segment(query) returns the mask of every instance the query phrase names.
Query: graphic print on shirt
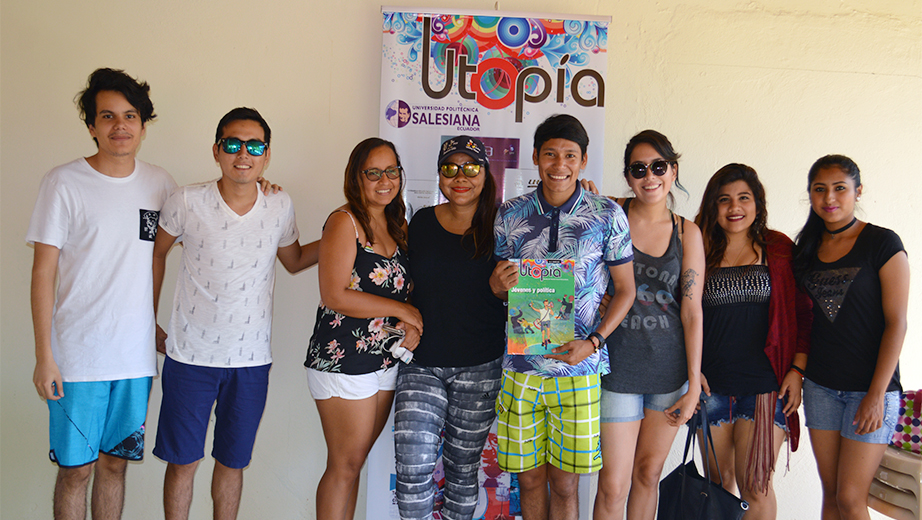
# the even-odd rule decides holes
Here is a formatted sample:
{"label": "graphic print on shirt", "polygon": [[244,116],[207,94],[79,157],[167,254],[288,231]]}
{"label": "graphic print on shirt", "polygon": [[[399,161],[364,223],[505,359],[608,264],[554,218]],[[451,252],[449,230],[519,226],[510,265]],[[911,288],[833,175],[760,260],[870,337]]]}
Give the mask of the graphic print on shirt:
{"label": "graphic print on shirt", "polygon": [[[640,330],[671,329],[670,316],[665,313],[670,305],[675,304],[674,292],[678,278],[678,273],[671,273],[662,266],[649,265],[641,261],[645,255],[635,251],[635,260],[634,264],[636,289],[636,301],[644,308],[650,309],[642,313],[637,307],[632,307],[621,323],[622,328],[634,330]],[[663,312],[657,314],[655,308]],[[649,283],[641,283],[644,279]]]}
{"label": "graphic print on shirt", "polygon": [[139,239],[153,242],[155,239],[158,227],[159,215],[160,211],[139,209],[140,216],[139,225]]}
{"label": "graphic print on shirt", "polygon": [[830,322],[834,322],[850,286],[857,276],[861,268],[855,267],[812,272],[804,282],[805,287],[820,306],[824,314]]}

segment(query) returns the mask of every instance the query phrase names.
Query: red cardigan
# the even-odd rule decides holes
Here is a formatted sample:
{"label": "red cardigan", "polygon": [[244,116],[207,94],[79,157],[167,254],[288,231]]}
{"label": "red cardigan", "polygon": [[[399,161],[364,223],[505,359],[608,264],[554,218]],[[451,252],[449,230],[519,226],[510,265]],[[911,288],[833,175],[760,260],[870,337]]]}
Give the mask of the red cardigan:
{"label": "red cardigan", "polygon": [[[812,310],[812,302],[807,294],[796,284],[792,267],[792,254],[793,242],[784,234],[776,231],[768,230],[765,234],[767,245],[767,263],[771,286],[771,292],[769,302],[769,329],[766,343],[765,352],[771,364],[779,385],[791,367],[795,353],[808,353],[813,315]],[[792,451],[796,451],[799,444],[800,426],[798,415],[796,411],[787,418],[787,423]]]}

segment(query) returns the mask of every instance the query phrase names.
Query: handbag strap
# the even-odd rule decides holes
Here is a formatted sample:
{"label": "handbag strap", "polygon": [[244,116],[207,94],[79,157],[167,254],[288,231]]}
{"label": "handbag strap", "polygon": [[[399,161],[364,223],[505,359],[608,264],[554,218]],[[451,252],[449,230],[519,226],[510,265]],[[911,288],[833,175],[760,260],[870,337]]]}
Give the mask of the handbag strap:
{"label": "handbag strap", "polygon": [[[699,413],[696,412],[688,422],[687,421],[688,431],[681,464],[684,465],[688,460],[688,456],[690,449],[695,443],[695,436],[700,419]],[[701,409],[705,404],[701,401]]]}
{"label": "handbag strap", "polygon": [[712,481],[710,477],[710,468],[708,458],[708,447],[710,444],[710,452],[713,453],[715,466],[717,470],[718,480],[722,488],[722,478],[716,453],[716,449],[714,445],[707,413],[707,408],[706,404],[702,399],[699,414],[702,416],[700,420],[702,430],[703,448],[705,463],[705,475],[707,479]]}
{"label": "handbag strap", "polygon": [[702,440],[705,477],[711,482],[709,461],[710,453],[713,453],[715,465],[718,475],[718,481],[722,487],[722,475],[720,471],[709,423],[706,404],[703,400],[699,400],[699,409],[688,422],[688,433],[682,460],[683,472],[686,461],[687,462],[689,452],[696,442],[696,433],[699,426],[702,430]]}

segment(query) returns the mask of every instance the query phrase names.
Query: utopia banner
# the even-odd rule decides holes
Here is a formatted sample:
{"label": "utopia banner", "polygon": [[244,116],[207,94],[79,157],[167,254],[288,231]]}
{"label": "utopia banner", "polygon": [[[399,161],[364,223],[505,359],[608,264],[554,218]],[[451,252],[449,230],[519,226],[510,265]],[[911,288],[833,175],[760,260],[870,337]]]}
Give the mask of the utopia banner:
{"label": "utopia banner", "polygon": [[606,94],[607,34],[610,17],[557,16],[522,13],[406,10],[384,7],[380,116],[380,137],[395,142],[406,173],[407,186],[405,195],[410,217],[418,209],[440,203],[436,167],[439,147],[448,138],[463,134],[476,136],[484,142],[498,189],[498,202],[531,191],[537,186],[538,176],[532,160],[533,136],[536,126],[552,114],[567,113],[579,118],[589,134],[588,165],[582,176],[601,186]]}

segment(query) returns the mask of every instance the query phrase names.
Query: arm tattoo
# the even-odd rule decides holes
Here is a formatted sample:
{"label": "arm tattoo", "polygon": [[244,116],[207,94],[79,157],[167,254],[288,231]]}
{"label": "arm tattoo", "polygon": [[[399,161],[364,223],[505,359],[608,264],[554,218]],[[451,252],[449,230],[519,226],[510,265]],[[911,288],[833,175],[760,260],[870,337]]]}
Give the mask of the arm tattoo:
{"label": "arm tattoo", "polygon": [[688,269],[681,275],[681,289],[683,298],[692,299],[693,289],[697,284],[697,277],[700,275],[694,269]]}

